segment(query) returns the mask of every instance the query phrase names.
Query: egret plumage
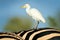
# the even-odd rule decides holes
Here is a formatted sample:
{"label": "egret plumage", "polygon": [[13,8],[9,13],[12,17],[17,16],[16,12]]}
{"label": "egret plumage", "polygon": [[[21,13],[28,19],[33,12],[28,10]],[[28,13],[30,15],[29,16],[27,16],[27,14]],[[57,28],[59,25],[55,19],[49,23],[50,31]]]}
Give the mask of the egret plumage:
{"label": "egret plumage", "polygon": [[27,14],[33,18],[36,22],[35,28],[37,28],[40,21],[42,21],[44,24],[46,22],[42,15],[39,11],[40,10],[38,10],[35,8],[30,8],[32,7],[28,4],[24,4],[26,5],[22,6],[22,8],[26,8],[26,10]]}

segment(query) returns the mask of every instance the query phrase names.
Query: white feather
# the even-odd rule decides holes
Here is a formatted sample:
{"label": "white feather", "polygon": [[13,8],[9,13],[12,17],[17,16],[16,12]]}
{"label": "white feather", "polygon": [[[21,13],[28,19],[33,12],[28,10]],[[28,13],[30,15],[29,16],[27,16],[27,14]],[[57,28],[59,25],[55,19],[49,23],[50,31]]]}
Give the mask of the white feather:
{"label": "white feather", "polygon": [[[42,21],[44,23],[46,22],[45,19],[43,17],[40,11],[34,8],[31,8],[29,4],[25,4],[23,7],[23,8],[26,8],[26,11],[28,15],[32,17],[35,20],[39,22],[39,21]],[[39,25],[36,25],[36,27]],[[38,23],[37,23],[38,24]]]}
{"label": "white feather", "polygon": [[29,15],[33,17],[32,18],[38,21],[40,21],[40,20],[44,23],[45,23],[45,19],[43,18],[41,14],[37,9],[33,8],[31,9],[30,10],[30,14],[32,15]]}

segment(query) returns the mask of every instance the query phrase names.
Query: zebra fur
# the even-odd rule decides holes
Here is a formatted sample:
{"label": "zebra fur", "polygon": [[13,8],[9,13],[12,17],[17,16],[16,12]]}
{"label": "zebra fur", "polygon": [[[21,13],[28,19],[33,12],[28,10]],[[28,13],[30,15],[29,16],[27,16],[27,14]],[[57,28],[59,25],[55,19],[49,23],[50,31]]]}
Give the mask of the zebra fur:
{"label": "zebra fur", "polygon": [[57,30],[53,28],[41,28],[39,29],[33,29],[29,30],[21,31],[17,33],[15,33],[19,36],[20,36],[25,40],[60,40],[60,31]]}
{"label": "zebra fur", "polygon": [[8,32],[0,32],[0,40],[24,40],[19,36],[18,36],[14,33]]}

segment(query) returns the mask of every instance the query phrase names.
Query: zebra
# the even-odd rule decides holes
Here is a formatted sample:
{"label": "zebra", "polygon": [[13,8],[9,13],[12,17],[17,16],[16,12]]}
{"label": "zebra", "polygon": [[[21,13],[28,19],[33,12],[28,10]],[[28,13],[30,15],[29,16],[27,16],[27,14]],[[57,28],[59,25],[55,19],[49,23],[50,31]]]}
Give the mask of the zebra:
{"label": "zebra", "polygon": [[0,40],[24,40],[19,36],[18,36],[14,33],[8,32],[0,32]]}
{"label": "zebra", "polygon": [[18,36],[20,36],[25,40],[60,40],[60,31],[53,28],[41,28],[39,29],[35,29],[25,30],[18,32],[14,33]]}

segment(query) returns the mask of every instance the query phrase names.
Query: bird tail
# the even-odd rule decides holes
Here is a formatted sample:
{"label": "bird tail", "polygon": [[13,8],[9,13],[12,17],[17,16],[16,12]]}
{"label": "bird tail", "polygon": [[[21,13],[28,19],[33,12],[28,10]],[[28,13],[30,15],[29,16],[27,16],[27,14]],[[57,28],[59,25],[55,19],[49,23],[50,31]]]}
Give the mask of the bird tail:
{"label": "bird tail", "polygon": [[42,19],[39,19],[44,23],[46,23],[46,21],[43,17]]}

